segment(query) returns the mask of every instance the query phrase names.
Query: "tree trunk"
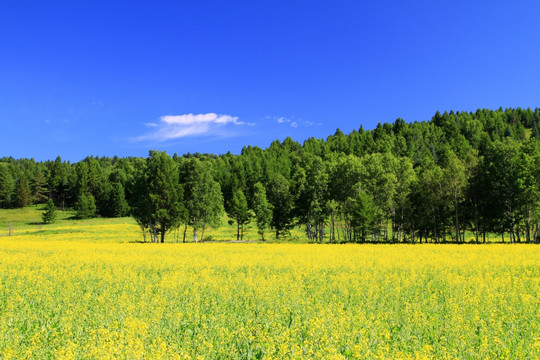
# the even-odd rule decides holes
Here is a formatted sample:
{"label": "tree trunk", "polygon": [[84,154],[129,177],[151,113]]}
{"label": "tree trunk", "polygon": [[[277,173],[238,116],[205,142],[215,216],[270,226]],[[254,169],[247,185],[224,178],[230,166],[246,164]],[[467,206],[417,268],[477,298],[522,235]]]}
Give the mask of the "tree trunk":
{"label": "tree trunk", "polygon": [[456,240],[458,243],[461,242],[460,239],[460,229],[458,215],[458,207],[456,203],[455,219],[456,229]]}
{"label": "tree trunk", "polygon": [[529,243],[531,242],[531,238],[530,223],[530,211],[528,211],[526,220],[525,225],[526,223],[526,230],[525,228],[526,234],[526,242]]}
{"label": "tree trunk", "polygon": [[194,236],[194,242],[197,243],[198,241],[197,234],[197,230],[194,226],[193,230]]}
{"label": "tree trunk", "polygon": [[479,243],[479,232],[478,217],[476,211],[475,212],[475,237],[476,243]]}
{"label": "tree trunk", "polygon": [[330,235],[330,239],[331,241],[335,241],[335,213],[333,209],[332,208],[331,216],[331,220]]}
{"label": "tree trunk", "polygon": [[186,241],[187,225],[186,223],[185,226],[183,234],[183,243],[187,242]]}
{"label": "tree trunk", "polygon": [[145,227],[141,224],[138,226],[140,226],[143,236],[143,242],[146,242],[146,231]]}
{"label": "tree trunk", "polygon": [[164,243],[165,235],[166,232],[164,228],[162,227],[161,231],[160,232],[161,239],[160,240],[161,243]]}

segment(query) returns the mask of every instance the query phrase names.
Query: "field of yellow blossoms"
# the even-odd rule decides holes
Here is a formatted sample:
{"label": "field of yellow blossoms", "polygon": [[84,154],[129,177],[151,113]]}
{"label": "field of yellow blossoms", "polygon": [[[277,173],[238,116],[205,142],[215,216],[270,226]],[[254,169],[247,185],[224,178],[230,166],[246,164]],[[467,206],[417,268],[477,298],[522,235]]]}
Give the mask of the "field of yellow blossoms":
{"label": "field of yellow blossoms", "polygon": [[0,237],[0,359],[399,359],[540,359],[540,247],[533,245],[360,245],[182,243],[178,244],[121,243],[111,224],[104,232],[111,236],[107,242],[105,235],[96,242],[84,240],[84,227],[69,240],[60,230],[42,235],[22,232]]}
{"label": "field of yellow blossoms", "polygon": [[108,358],[113,359],[226,359],[237,358],[256,359],[309,358],[346,359],[350,358],[461,359],[538,359],[540,355],[540,253],[537,246],[461,246],[232,244],[133,244],[50,241],[45,242],[2,240],[0,246],[0,359],[41,359],[45,358],[84,359]]}

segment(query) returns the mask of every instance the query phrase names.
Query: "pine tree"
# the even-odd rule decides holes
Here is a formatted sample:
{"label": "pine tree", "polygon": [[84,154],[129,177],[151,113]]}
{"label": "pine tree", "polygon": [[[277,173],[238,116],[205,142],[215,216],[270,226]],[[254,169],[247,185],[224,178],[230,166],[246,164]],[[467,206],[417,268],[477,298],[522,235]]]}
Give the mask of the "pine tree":
{"label": "pine tree", "polygon": [[46,180],[39,168],[38,168],[37,172],[36,172],[32,187],[32,198],[33,202],[39,204],[45,202],[48,198],[46,194],[47,193]]}
{"label": "pine tree", "polygon": [[80,219],[86,219],[94,217],[96,213],[96,208],[94,196],[90,194],[81,193],[75,205],[75,212],[76,210],[75,218]]}
{"label": "pine tree", "polygon": [[4,208],[11,207],[13,200],[13,193],[15,189],[15,182],[11,173],[10,164],[0,163],[0,207]]}
{"label": "pine tree", "polygon": [[540,130],[538,126],[538,123],[535,122],[532,128],[531,138],[535,138],[539,140],[540,140]]}
{"label": "pine tree", "polygon": [[16,187],[16,203],[17,207],[22,208],[31,204],[31,193],[27,178],[22,173],[17,182]]}
{"label": "pine tree", "polygon": [[49,199],[46,204],[45,208],[45,212],[42,215],[43,223],[48,224],[55,222],[56,218],[56,207],[52,199]]}
{"label": "pine tree", "polygon": [[124,189],[121,183],[113,183],[109,190],[107,198],[108,198],[108,204],[107,208],[109,216],[114,217],[121,217],[126,216],[129,211],[129,206],[125,198],[125,194]]}

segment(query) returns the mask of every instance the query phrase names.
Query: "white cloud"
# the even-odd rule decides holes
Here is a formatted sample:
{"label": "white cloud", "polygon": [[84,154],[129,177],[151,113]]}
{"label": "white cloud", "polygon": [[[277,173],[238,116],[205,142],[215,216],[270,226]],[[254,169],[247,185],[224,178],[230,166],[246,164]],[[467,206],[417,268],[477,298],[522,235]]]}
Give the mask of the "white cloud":
{"label": "white cloud", "polygon": [[265,119],[269,120],[273,120],[280,124],[287,124],[292,127],[295,128],[300,127],[298,126],[303,125],[305,127],[310,127],[315,125],[320,126],[321,122],[316,124],[310,121],[304,121],[300,118],[295,118],[294,116],[289,118],[283,116],[279,117],[275,116],[266,116]]}
{"label": "white cloud", "polygon": [[213,113],[205,114],[166,115],[161,117],[159,123],[146,123],[145,125],[156,129],[154,132],[134,138],[138,141],[150,140],[163,141],[185,137],[192,136],[222,135],[222,132],[230,125],[237,126],[244,125],[253,126],[256,124],[239,121],[237,117]]}

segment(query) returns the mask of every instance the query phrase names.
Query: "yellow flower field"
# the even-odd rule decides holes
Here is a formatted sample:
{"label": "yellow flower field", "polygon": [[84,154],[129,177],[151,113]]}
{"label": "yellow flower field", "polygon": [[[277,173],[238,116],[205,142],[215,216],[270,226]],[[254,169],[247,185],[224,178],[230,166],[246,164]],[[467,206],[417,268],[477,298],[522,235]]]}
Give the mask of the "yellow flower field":
{"label": "yellow flower field", "polygon": [[506,245],[318,245],[296,244],[151,244],[28,240],[22,237],[0,238],[0,359],[235,359],[526,359],[540,359],[540,252],[537,245],[512,246]]}

